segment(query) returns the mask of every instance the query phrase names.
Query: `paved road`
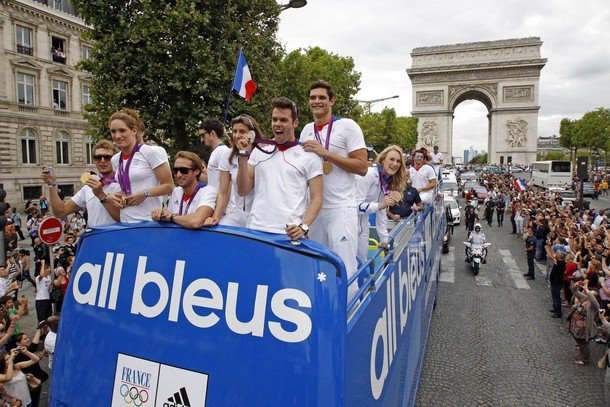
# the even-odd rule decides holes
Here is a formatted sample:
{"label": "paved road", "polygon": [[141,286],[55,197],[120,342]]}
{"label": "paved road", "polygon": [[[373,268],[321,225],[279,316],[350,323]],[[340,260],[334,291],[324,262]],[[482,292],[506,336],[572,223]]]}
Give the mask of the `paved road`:
{"label": "paved road", "polygon": [[[493,242],[487,264],[483,266],[478,277],[473,276],[464,260],[463,243],[467,235],[462,226],[455,229],[450,253],[443,256],[437,308],[433,316],[416,406],[554,406],[568,405],[603,406],[603,372],[593,364],[582,367],[575,365],[575,353],[574,341],[567,330],[567,321],[550,318],[551,305],[550,290],[540,268],[534,281],[524,280],[521,274],[527,271],[523,240],[510,235],[511,226],[508,218],[503,226],[483,227],[487,240]],[[605,348],[591,342],[592,362],[600,358]],[[610,207],[610,199],[592,201],[592,207],[601,208]]]}

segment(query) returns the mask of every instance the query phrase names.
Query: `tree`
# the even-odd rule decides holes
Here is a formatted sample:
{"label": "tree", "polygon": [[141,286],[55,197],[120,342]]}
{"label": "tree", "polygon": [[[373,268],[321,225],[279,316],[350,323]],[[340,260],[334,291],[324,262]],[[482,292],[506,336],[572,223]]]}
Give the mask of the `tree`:
{"label": "tree", "polygon": [[394,108],[385,108],[379,113],[365,113],[357,120],[362,130],[365,137],[365,141],[370,144],[379,152],[389,145],[394,144],[398,145],[404,149],[415,147],[417,140],[417,127],[418,119],[414,117],[397,117]]}
{"label": "tree", "polygon": [[566,160],[566,161],[571,159],[561,151],[550,151],[545,154],[538,154],[537,160],[542,161],[550,161],[555,160],[559,161]]}
{"label": "tree", "polygon": [[303,49],[298,49],[287,54],[281,61],[281,72],[278,95],[287,97],[294,101],[300,109],[300,118],[301,126],[313,120],[308,107],[308,89],[311,83],[319,79],[325,80],[331,84],[335,92],[336,103],[333,108],[333,114],[340,116],[356,119],[361,115],[362,109],[354,98],[355,94],[359,91],[361,73],[355,70],[355,65],[352,57],[343,57],[327,51],[318,47]]}
{"label": "tree", "polygon": [[487,154],[479,155],[475,157],[469,161],[469,164],[486,164],[487,162],[488,154],[486,153]]}
{"label": "tree", "polygon": [[82,62],[82,68],[92,73],[92,101],[85,114],[91,126],[90,133],[96,138],[107,137],[107,120],[111,113],[127,106],[138,110],[148,129],[146,137],[171,150],[187,149],[200,141],[194,131],[199,120],[210,118],[222,118],[233,77],[239,47],[242,46],[250,67],[256,67],[252,74],[258,87],[250,105],[241,100],[234,100],[230,112],[247,112],[256,117],[268,116],[268,103],[277,91],[274,81],[282,55],[282,48],[275,38],[278,22],[279,8],[275,0],[235,0],[228,2],[221,0],[200,1],[190,0],[157,1],[93,0],[74,0],[79,13],[92,28],[86,35],[95,45],[90,59]]}
{"label": "tree", "polygon": [[610,109],[603,108],[599,108],[595,110],[585,113],[579,121],[578,129],[586,141],[586,145],[590,148],[591,151],[597,153],[601,150],[606,148],[607,143],[610,138]]}
{"label": "tree", "polygon": [[[577,134],[576,127],[576,120],[572,120],[567,118],[563,118],[560,123],[560,127],[559,131],[560,135],[559,142],[561,147],[569,149],[571,156],[572,162],[576,157],[578,148],[582,146],[576,138]],[[574,153],[572,156],[572,151]]]}

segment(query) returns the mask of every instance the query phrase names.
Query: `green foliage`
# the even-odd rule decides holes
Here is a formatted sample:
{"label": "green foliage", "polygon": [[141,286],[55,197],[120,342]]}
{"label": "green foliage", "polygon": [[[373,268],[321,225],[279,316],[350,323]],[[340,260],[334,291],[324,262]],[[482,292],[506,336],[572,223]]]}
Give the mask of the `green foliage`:
{"label": "green foliage", "polygon": [[595,110],[585,113],[582,118],[575,120],[565,118],[561,120],[560,127],[560,146],[567,148],[574,152],[573,156],[576,157],[579,149],[583,148],[587,148],[592,151],[601,150],[609,151],[610,147],[610,109],[606,108],[599,108]]}
{"label": "green foliage", "polygon": [[107,137],[107,119],[113,112],[125,107],[133,108],[139,111],[148,129],[146,137],[171,150],[190,149],[200,142],[195,134],[197,122],[207,118],[222,118],[233,77],[239,47],[242,46],[250,67],[256,67],[253,75],[258,88],[249,105],[238,97],[232,104],[230,114],[246,112],[256,117],[268,117],[268,102],[278,92],[273,79],[278,75],[282,49],[275,37],[278,23],[279,8],[275,0],[213,0],[209,1],[181,0],[166,1],[152,0],[131,1],[117,0],[74,0],[79,13],[93,29],[85,35],[96,44],[91,59],[82,62],[81,67],[92,74],[92,103],[87,106],[86,117],[91,125],[91,135],[97,138]]}
{"label": "green foliage", "polygon": [[300,108],[300,121],[302,126],[314,120],[308,107],[308,89],[311,83],[319,79],[327,80],[334,88],[336,101],[332,111],[334,115],[357,119],[361,113],[361,109],[354,97],[359,90],[361,73],[355,70],[355,65],[352,57],[343,57],[329,52],[318,47],[303,49],[298,49],[287,54],[281,62],[281,75],[278,79],[279,95],[287,97],[294,101]]}
{"label": "green foliage", "polygon": [[389,145],[395,144],[407,150],[416,146],[417,140],[417,131],[418,119],[414,117],[397,117],[394,109],[385,107],[381,113],[365,113],[358,119],[358,123],[362,129],[367,145],[372,144],[375,150],[379,152]]}
{"label": "green foliage", "polygon": [[545,154],[537,154],[537,161],[546,161],[557,160],[559,161],[563,160],[567,161],[571,158],[565,154],[561,151],[550,151]]}
{"label": "green foliage", "polygon": [[488,153],[481,155],[475,157],[469,161],[469,164],[485,164],[489,161],[487,159],[488,157]]}

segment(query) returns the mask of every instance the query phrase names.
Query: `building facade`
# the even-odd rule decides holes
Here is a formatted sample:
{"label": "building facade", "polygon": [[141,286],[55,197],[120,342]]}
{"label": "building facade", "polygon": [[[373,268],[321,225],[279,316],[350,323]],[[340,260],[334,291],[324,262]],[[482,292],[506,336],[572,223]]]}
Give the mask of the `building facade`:
{"label": "building facade", "polygon": [[551,136],[549,137],[538,137],[537,142],[537,150],[538,154],[546,154],[552,151],[558,151],[563,152],[564,150],[560,145],[559,138],[555,136]]}
{"label": "building facade", "polygon": [[0,30],[2,42],[0,64],[0,183],[7,193],[6,201],[22,210],[27,200],[37,200],[48,192],[40,177],[42,168],[52,166],[57,175],[59,187],[66,196],[71,196],[80,187],[79,178],[84,171],[94,168],[91,154],[92,142],[84,135],[87,124],[82,115],[83,108],[90,100],[90,74],[79,70],[74,66],[83,58],[87,58],[93,46],[81,37],[88,28],[76,14],[69,0],[0,0]]}

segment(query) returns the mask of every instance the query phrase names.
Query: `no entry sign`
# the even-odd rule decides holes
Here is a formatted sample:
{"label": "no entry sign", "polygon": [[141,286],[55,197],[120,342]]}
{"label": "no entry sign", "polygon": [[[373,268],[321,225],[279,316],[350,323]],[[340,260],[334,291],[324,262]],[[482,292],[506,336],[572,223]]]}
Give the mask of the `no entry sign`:
{"label": "no entry sign", "polygon": [[60,238],[62,234],[63,230],[62,224],[59,219],[52,217],[46,219],[40,224],[38,232],[40,239],[45,243],[50,245],[56,243]]}

